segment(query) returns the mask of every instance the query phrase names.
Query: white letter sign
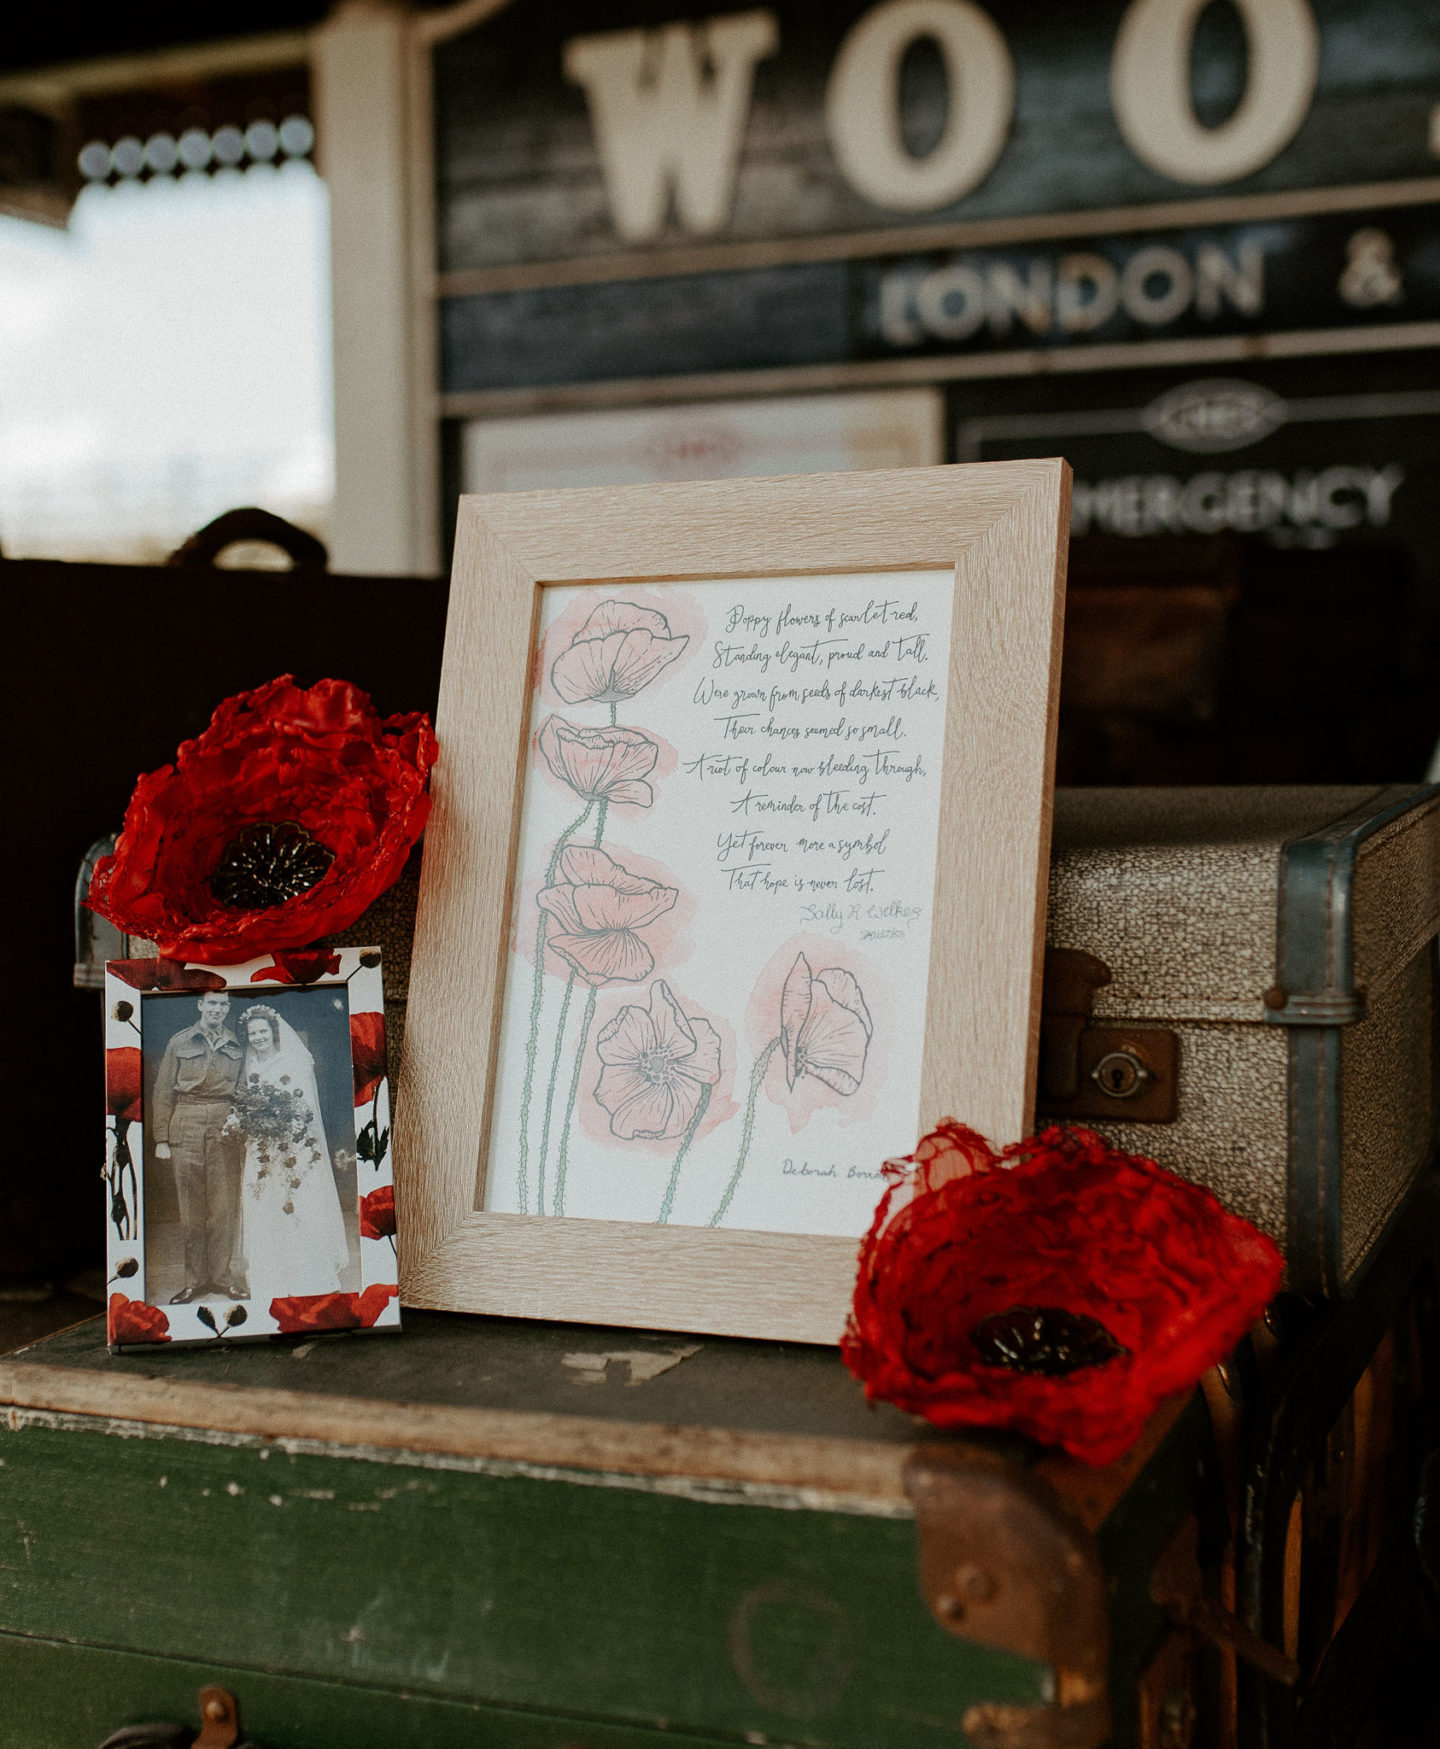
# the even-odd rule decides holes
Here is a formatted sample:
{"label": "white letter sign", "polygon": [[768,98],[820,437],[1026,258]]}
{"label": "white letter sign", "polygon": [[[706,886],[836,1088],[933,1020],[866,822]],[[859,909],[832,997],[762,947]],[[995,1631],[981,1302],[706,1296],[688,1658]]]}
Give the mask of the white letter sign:
{"label": "white letter sign", "polygon": [[1233,0],[1245,27],[1249,65],[1245,93],[1233,115],[1217,127],[1206,127],[1196,118],[1191,93],[1191,57],[1195,25],[1208,0],[1134,0],[1122,21],[1112,60],[1111,93],[1117,123],[1130,148],[1147,166],[1175,180],[1192,184],[1221,184],[1241,179],[1268,164],[1292,140],[1308,113],[1317,82],[1319,35],[1308,0]]}
{"label": "white letter sign", "polygon": [[[899,211],[921,211],[944,207],[975,188],[988,175],[1005,143],[1014,108],[1014,66],[1004,38],[988,15],[968,0],[887,0],[859,20],[840,47],[827,88],[826,116],[831,145],[843,175],[855,191],[879,206]],[[920,159],[909,153],[902,133],[898,107],[898,77],[902,59],[914,41],[931,38],[944,56],[950,101],[943,135],[932,151]]]}
{"label": "white letter sign", "polygon": [[[692,233],[712,233],[723,227],[729,213],[756,63],[776,50],[780,38],[775,16],[766,10],[689,23],[675,22],[656,32],[632,30],[575,38],[565,45],[562,62],[566,76],[586,90],[612,215],[618,232],[629,241],[646,241],[661,233],[672,186],[679,222]],[[712,70],[708,79],[701,74],[706,60]]]}

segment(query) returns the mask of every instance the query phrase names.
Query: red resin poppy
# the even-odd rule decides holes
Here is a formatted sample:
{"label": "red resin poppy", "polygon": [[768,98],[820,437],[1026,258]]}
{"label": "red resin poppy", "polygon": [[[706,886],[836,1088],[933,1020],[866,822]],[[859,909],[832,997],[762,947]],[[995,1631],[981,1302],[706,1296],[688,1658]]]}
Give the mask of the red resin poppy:
{"label": "red resin poppy", "polygon": [[[438,751],[429,720],[422,712],[381,719],[362,690],[331,678],[305,689],[286,676],[221,703],[204,733],[180,747],[175,764],[139,778],[115,853],[98,864],[88,900],[92,908],[129,933],[155,942],[166,957],[208,964],[234,963],[258,953],[303,947],[347,927],[396,880],[428,814],[427,777]],[[214,884],[256,836],[268,833],[276,839],[275,854],[287,885],[262,899],[224,903]],[[248,889],[230,879],[223,888],[231,897]],[[303,873],[283,860],[298,851]]]}
{"label": "red resin poppy", "polygon": [[[1121,1154],[1089,1130],[1052,1128],[996,1154],[975,1132],[950,1122],[928,1136],[906,1162],[887,1163],[888,1184],[861,1250],[853,1307],[842,1344],[843,1359],[871,1398],[889,1401],[942,1427],[989,1426],[1018,1431],[1098,1465],[1126,1452],[1163,1398],[1192,1388],[1206,1369],[1224,1357],[1263,1311],[1281,1283],[1283,1262],[1270,1238],[1223,1208],[1213,1195],[1143,1158]],[[1016,1370],[991,1361],[986,1339],[995,1328],[1043,1310],[1078,1329],[1102,1327],[1093,1350],[1110,1356],[1065,1372]]]}
{"label": "red resin poppy", "polygon": [[107,1112],[121,1119],[139,1122],[142,1117],[142,1050],[137,1046],[110,1047],[106,1052],[106,1078]]}
{"label": "red resin poppy", "polygon": [[376,1240],[395,1236],[396,1228],[393,1185],[385,1185],[360,1198],[360,1232],[362,1237]]}
{"label": "red resin poppy", "polygon": [[371,1327],[377,1322],[388,1304],[398,1294],[398,1287],[392,1284],[371,1286],[359,1294],[338,1292],[307,1296],[294,1296],[271,1300],[270,1312],[282,1333],[321,1333],[326,1331]]}
{"label": "red resin poppy", "polygon": [[107,1341],[112,1346],[130,1344],[167,1342],[171,1340],[167,1314],[160,1308],[142,1301],[132,1300],[116,1291],[110,1296],[107,1314]]}
{"label": "red resin poppy", "polygon": [[352,1066],[354,1082],[354,1103],[359,1107],[373,1098],[380,1081],[386,1075],[386,1040],[384,1014],[377,1011],[352,1014],[350,1021]]}

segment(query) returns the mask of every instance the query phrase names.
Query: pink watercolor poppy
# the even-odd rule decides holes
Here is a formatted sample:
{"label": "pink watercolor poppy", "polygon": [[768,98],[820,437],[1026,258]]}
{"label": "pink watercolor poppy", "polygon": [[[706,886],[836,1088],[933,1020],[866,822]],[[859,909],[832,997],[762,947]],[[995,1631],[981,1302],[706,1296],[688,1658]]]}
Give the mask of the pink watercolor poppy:
{"label": "pink watercolor poppy", "polygon": [[654,956],[636,932],[675,906],[678,890],[633,875],[605,853],[595,848],[567,846],[560,856],[560,883],[540,890],[536,902],[554,921],[546,944],[568,962],[580,977],[595,988],[609,982],[641,982],[654,970]]}
{"label": "pink watercolor poppy", "polygon": [[622,727],[591,728],[575,726],[552,714],[541,727],[537,744],[551,772],[584,798],[647,807],[654,801],[651,785],[644,780],[654,768],[658,754],[656,742],[639,731]]}
{"label": "pink watercolor poppy", "polygon": [[664,614],[629,603],[607,599],[599,604],[552,666],[551,681],[557,694],[568,703],[597,702],[616,703],[633,697],[685,651],[689,636],[671,637],[669,623]]}
{"label": "pink watercolor poppy", "polygon": [[785,1058],[787,1084],[792,1090],[800,1076],[810,1075],[842,1095],[853,1095],[861,1086],[873,1027],[859,984],[849,971],[833,967],[814,974],[803,952],[796,959],[786,979],[781,998],[780,1048]]}
{"label": "pink watercolor poppy", "polygon": [[603,1067],[595,1089],[596,1100],[610,1115],[611,1133],[625,1140],[666,1140],[683,1136],[695,1117],[704,1089],[715,1086],[720,1077],[720,1038],[714,1027],[700,1016],[684,1016],[664,979],[651,986],[649,1007],[626,1006],[598,1035],[597,1051]]}

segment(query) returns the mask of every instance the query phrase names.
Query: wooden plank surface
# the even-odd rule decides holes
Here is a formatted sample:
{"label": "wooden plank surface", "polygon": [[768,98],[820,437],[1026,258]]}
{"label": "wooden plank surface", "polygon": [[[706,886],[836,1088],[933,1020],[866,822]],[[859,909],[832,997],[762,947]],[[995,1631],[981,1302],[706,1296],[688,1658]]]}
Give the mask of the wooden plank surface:
{"label": "wooden plank surface", "polygon": [[[703,1493],[715,1486],[789,1492],[795,1504],[871,1515],[908,1517],[902,1467],[917,1443],[955,1439],[887,1405],[869,1405],[834,1353],[806,1346],[710,1339],[693,1341],[640,1332],[413,1313],[402,1336],[336,1336],[309,1342],[221,1345],[177,1351],[106,1353],[102,1320],[90,1320],[0,1361],[0,1418],[17,1427],[31,1414],[215,1432],[246,1440],[273,1440],[408,1453],[546,1473],[570,1469],[632,1476]],[[1130,1455],[1101,1470],[1002,1435],[969,1434],[957,1440],[1038,1470],[1091,1530],[1103,1524],[1163,1443],[1190,1399],[1181,1395],[1161,1407]]]}

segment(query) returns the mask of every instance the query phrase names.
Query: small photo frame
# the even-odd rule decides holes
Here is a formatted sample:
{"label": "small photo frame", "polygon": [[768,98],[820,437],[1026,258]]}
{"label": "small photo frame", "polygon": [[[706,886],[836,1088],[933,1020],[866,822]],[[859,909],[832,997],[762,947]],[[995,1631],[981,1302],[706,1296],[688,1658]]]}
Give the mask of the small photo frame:
{"label": "small photo frame", "polygon": [[161,958],[106,962],[106,1064],[107,1337],[110,1348],[397,1328],[400,1323],[381,958],[378,948],[349,947],[261,957],[233,966],[199,966]]}
{"label": "small photo frame", "polygon": [[883,1163],[949,1116],[1004,1144],[1024,1136],[1033,1116],[1069,500],[1067,464],[1050,460],[461,498],[438,718],[444,756],[434,776],[409,993],[398,1147],[401,1291],[408,1306],[831,1343],[843,1332],[858,1246],[883,1187]]}

